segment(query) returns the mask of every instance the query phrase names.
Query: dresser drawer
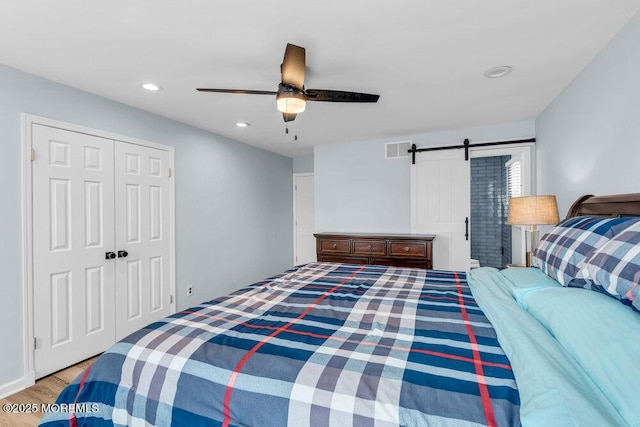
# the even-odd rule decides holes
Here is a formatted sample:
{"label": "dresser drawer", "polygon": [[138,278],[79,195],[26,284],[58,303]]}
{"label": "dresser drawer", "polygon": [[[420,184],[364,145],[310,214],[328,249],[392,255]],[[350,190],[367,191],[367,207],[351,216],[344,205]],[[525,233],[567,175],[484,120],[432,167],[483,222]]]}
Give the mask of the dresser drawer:
{"label": "dresser drawer", "polygon": [[431,269],[429,262],[418,259],[406,258],[379,258],[371,257],[370,260],[370,264],[377,265],[382,265],[399,267],[412,268]]}
{"label": "dresser drawer", "polygon": [[364,255],[386,255],[386,241],[364,240],[353,240],[353,254]]}
{"label": "dresser drawer", "polygon": [[333,253],[350,254],[350,239],[318,239],[318,252],[327,253]]}
{"label": "dresser drawer", "polygon": [[395,256],[418,257],[427,257],[427,245],[425,242],[415,241],[389,241],[389,256]]}
{"label": "dresser drawer", "polygon": [[321,262],[346,263],[351,264],[369,264],[369,258],[365,257],[344,256],[336,255],[318,255],[318,261]]}

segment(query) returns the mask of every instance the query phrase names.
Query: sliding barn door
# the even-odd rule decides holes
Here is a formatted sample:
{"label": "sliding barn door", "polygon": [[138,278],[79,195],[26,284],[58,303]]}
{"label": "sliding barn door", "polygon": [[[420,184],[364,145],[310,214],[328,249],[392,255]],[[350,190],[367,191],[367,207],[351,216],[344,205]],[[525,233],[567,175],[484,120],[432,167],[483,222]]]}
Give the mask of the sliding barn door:
{"label": "sliding barn door", "polygon": [[37,125],[32,127],[32,142],[35,153],[32,170],[33,196],[33,272],[35,359],[36,377],[41,377],[104,351],[115,340],[114,292],[115,276],[115,260],[107,260],[105,254],[114,249],[114,223],[113,140]]}
{"label": "sliding barn door", "polygon": [[171,247],[170,224],[169,158],[168,151],[133,144],[115,141],[115,196],[117,264],[116,297],[116,336],[118,340],[152,322],[160,319],[170,314],[170,265]]}
{"label": "sliding barn door", "polygon": [[472,225],[467,222],[470,216],[470,161],[465,161],[464,150],[454,149],[419,153],[416,157],[416,164],[412,166],[412,233],[436,234],[433,244],[433,264],[435,269],[448,270],[468,270],[470,266],[470,251],[469,230]]}

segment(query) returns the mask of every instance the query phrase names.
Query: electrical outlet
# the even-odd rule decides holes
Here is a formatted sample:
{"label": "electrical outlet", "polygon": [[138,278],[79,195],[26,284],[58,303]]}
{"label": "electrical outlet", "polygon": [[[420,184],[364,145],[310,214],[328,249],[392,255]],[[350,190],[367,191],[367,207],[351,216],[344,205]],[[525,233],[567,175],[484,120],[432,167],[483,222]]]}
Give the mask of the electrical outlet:
{"label": "electrical outlet", "polygon": [[187,289],[187,296],[192,296],[193,294],[193,286],[189,286]]}

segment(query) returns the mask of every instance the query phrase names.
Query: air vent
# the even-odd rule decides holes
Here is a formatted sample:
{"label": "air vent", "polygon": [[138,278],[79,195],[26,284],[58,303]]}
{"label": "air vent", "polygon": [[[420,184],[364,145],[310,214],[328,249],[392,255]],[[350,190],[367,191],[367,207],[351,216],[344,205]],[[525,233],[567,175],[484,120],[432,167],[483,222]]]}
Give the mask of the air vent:
{"label": "air vent", "polygon": [[403,141],[399,142],[385,143],[385,158],[390,159],[405,158],[410,157],[410,153],[408,151],[411,147],[411,141]]}

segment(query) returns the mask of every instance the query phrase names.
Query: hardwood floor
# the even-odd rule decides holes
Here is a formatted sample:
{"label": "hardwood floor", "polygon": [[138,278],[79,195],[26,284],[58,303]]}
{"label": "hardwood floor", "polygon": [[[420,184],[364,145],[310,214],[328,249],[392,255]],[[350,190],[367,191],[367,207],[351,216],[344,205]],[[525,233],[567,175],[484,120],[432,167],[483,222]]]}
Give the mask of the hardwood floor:
{"label": "hardwood floor", "polygon": [[[42,404],[50,404],[54,403],[59,393],[88,366],[99,356],[92,358],[38,380],[33,386],[20,392],[0,400],[0,404],[4,410],[0,410],[0,427],[25,427],[36,426],[44,414],[40,409]],[[36,408],[38,412],[26,413],[7,413],[3,406],[7,404],[13,405],[16,410],[15,405],[26,405],[30,408]]]}

